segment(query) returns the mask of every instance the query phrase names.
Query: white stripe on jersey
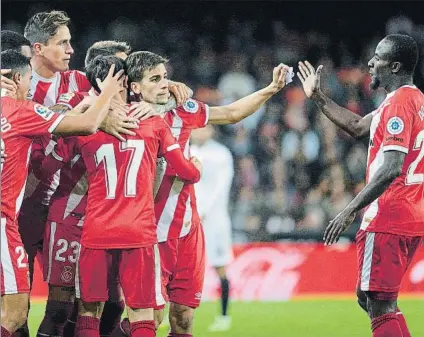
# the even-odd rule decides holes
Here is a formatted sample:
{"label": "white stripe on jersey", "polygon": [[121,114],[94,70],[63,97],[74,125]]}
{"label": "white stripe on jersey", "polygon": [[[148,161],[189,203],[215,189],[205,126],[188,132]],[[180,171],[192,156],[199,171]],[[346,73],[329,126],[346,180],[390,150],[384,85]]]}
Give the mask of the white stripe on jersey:
{"label": "white stripe on jersey", "polygon": [[57,227],[55,222],[51,222],[50,225],[50,231],[49,250],[49,255],[48,270],[46,282],[48,283],[50,282],[52,266],[53,262],[53,249],[55,245],[55,239],[56,227]]}
{"label": "white stripe on jersey", "polygon": [[374,246],[375,233],[367,232],[366,235],[366,239],[364,251],[364,257],[361,275],[361,282],[360,289],[363,291],[369,291],[369,287],[373,256]]}
{"label": "white stripe on jersey", "polygon": [[181,191],[184,186],[183,182],[177,179],[175,179],[172,185],[169,196],[164,207],[164,209],[158,222],[157,233],[159,243],[167,240],[167,239],[170,228],[170,225],[166,226],[160,226],[160,223],[172,224],[174,214],[178,204],[179,196]]}
{"label": "white stripe on jersey", "polygon": [[1,218],[1,262],[4,281],[4,288],[5,294],[12,294],[17,293],[17,288],[16,277],[10,253],[10,245],[9,247],[6,231],[6,218]]}
{"label": "white stripe on jersey", "polygon": [[[16,214],[17,215],[20,210],[22,203],[24,198],[26,185],[28,181],[28,179],[26,179],[20,192],[16,200],[15,206]],[[31,144],[28,149],[26,164],[26,167],[28,171],[28,165],[29,163],[32,146],[32,144]]]}

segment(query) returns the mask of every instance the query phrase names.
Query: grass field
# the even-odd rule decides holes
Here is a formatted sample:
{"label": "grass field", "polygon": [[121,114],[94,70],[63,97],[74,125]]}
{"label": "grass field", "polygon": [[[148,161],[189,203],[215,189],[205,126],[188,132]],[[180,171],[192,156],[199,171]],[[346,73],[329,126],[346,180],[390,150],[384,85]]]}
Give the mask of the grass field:
{"label": "grass field", "polygon": [[[351,299],[329,300],[316,299],[300,300],[288,302],[240,302],[232,303],[230,309],[233,321],[233,325],[230,331],[211,333],[207,332],[207,326],[211,324],[218,309],[218,303],[204,302],[196,312],[194,336],[199,337],[283,337],[371,337],[369,318],[356,306],[355,299]],[[424,337],[424,299],[400,299],[399,304],[406,317],[413,337]],[[44,313],[44,302],[39,302],[32,305],[29,321],[32,336],[36,336],[36,331]],[[167,329],[160,329],[158,336],[165,337],[167,333]]]}

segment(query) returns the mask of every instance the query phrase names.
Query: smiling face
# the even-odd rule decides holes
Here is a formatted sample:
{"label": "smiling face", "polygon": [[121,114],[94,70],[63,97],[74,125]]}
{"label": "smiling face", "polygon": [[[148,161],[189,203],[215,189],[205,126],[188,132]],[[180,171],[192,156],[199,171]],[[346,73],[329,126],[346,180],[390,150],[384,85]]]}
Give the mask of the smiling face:
{"label": "smiling face", "polygon": [[161,63],[156,66],[150,69],[145,70],[142,78],[140,82],[131,82],[131,88],[134,93],[140,94],[143,100],[150,103],[159,104],[165,104],[168,102],[170,94],[169,90],[168,85],[167,71],[164,64]]}
{"label": "smiling face", "polygon": [[371,76],[371,80],[370,87],[373,91],[380,87],[385,88],[389,83],[393,75],[393,73],[398,71],[399,62],[392,62],[391,57],[393,47],[391,42],[385,39],[382,39],[377,46],[373,58],[368,62],[369,72]]}
{"label": "smiling face", "polygon": [[66,25],[61,25],[58,29],[55,35],[54,35],[48,40],[46,44],[40,43],[35,43],[34,46],[35,54],[43,58],[43,62],[46,67],[53,72],[60,72],[69,70],[69,65],[70,59],[74,51],[70,43],[71,35],[69,29]]}

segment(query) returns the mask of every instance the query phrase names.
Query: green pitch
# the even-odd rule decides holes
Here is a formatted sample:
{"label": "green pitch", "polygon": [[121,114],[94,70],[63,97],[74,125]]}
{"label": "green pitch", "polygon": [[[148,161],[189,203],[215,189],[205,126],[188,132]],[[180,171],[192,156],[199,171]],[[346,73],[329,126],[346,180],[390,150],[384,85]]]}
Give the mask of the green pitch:
{"label": "green pitch", "polygon": [[[369,320],[352,299],[350,300],[318,300],[296,301],[280,303],[270,302],[251,302],[245,303],[239,302],[231,304],[230,311],[233,321],[231,331],[208,333],[207,328],[212,322],[219,308],[218,303],[203,303],[196,313],[194,336],[199,337],[282,337],[371,337]],[[424,299],[405,299],[398,302],[405,315],[413,337],[424,337]],[[44,303],[36,303],[32,305],[29,321],[32,336],[36,336],[36,331],[44,313]],[[167,336],[167,328],[159,329],[158,337],[163,337]]]}

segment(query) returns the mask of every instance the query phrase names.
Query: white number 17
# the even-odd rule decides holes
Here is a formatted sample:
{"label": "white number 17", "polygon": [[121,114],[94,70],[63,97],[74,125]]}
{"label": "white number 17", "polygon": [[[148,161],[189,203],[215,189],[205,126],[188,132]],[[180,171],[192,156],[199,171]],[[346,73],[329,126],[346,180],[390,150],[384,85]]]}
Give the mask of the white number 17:
{"label": "white number 17", "polygon": [[[127,151],[131,151],[129,162],[127,165],[125,177],[125,197],[134,197],[136,194],[136,181],[138,173],[142,160],[145,148],[144,140],[128,140],[125,142],[120,142],[119,152]],[[117,169],[115,153],[113,144],[103,144],[96,152],[95,156],[96,162],[96,166],[99,166],[103,161],[104,165],[106,188],[106,199],[114,199],[116,195],[117,181],[118,180]]]}

